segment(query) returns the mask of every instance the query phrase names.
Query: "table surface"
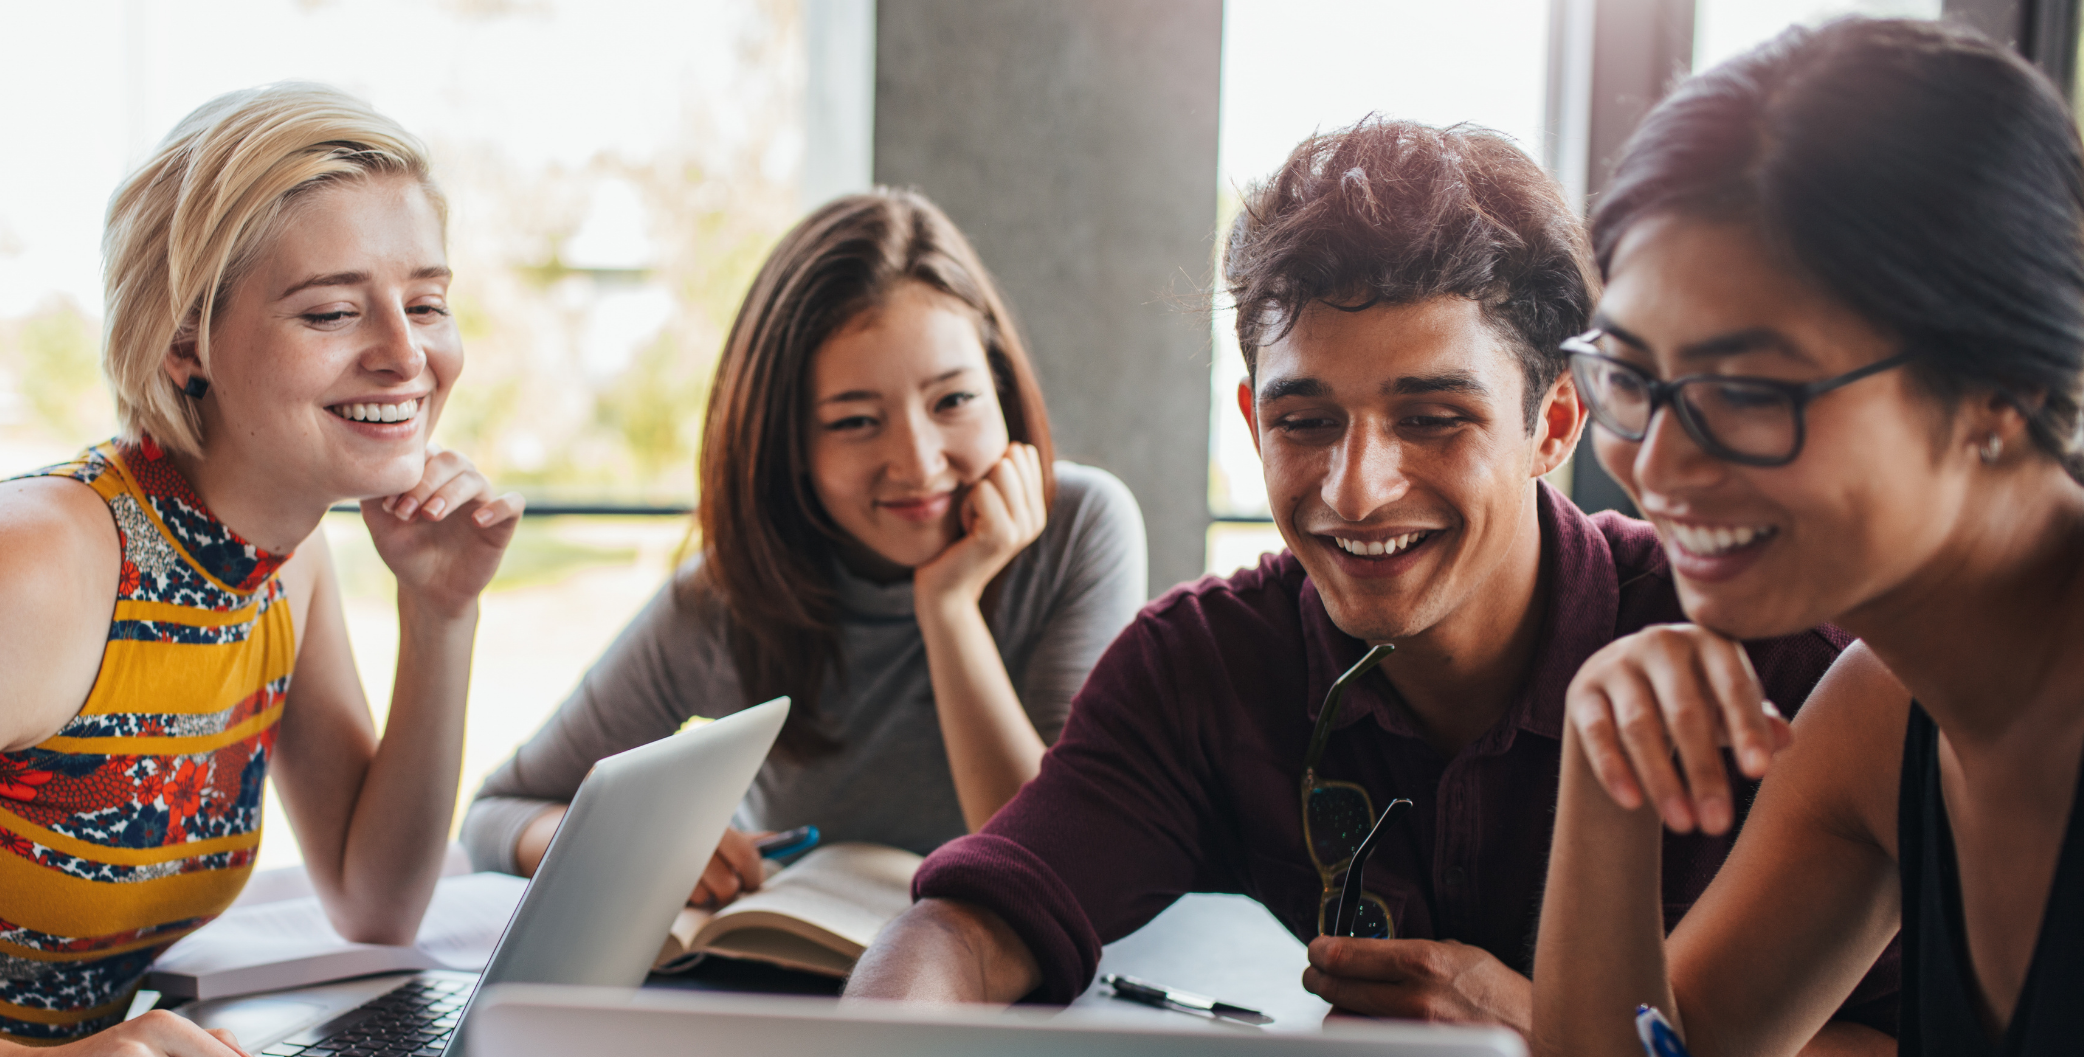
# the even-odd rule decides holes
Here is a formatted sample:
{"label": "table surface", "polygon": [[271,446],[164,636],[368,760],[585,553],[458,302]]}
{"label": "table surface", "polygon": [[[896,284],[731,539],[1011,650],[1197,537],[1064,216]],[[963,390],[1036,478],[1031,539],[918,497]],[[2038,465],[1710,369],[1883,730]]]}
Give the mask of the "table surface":
{"label": "table surface", "polygon": [[1318,1031],[1331,1006],[1302,987],[1301,976],[1307,964],[1306,948],[1260,904],[1240,894],[1189,894],[1137,932],[1105,947],[1094,984],[1072,1004],[1072,1009],[1097,1011],[1097,1007],[1136,1011],[1170,1021],[1206,1019],[1191,1014],[1157,1009],[1113,998],[1098,980],[1112,972],[1258,1010],[1274,1018],[1267,1031]]}
{"label": "table surface", "polygon": [[[1305,948],[1257,902],[1239,894],[1187,894],[1140,930],[1105,947],[1092,985],[1069,1007],[1079,1016],[1186,1027],[1198,1021],[1215,1030],[1234,1030],[1236,1026],[1186,1012],[1160,1009],[1115,998],[1099,979],[1114,972],[1261,1011],[1274,1018],[1267,1031],[1316,1031],[1331,1007],[1302,988],[1300,978],[1307,963]],[[837,995],[840,981],[758,964],[713,959],[687,974],[651,977],[644,986],[695,990],[820,995]],[[256,874],[239,903],[262,902],[311,894],[310,882],[299,867]],[[453,845],[445,873],[467,873],[469,863]]]}
{"label": "table surface", "polygon": [[[1126,1022],[1161,1023],[1180,1029],[1199,1021],[1211,1030],[1235,1030],[1235,1025],[1180,1011],[1161,1009],[1115,998],[1099,980],[1112,972],[1254,1009],[1275,1018],[1264,1028],[1274,1031],[1316,1031],[1331,1007],[1302,988],[1300,978],[1307,961],[1304,947],[1259,904],[1240,895],[1189,894],[1140,930],[1104,948],[1094,983],[1069,1007],[1077,1016]],[[840,981],[749,962],[709,959],[689,973],[652,977],[645,986],[691,990],[837,995]]]}

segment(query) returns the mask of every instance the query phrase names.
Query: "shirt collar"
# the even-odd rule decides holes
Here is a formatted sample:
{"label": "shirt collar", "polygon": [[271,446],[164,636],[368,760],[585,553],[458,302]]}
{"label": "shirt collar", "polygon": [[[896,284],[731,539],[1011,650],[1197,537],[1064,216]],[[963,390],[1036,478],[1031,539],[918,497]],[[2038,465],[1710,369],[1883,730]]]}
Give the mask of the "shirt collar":
{"label": "shirt collar", "polygon": [[[1537,513],[1541,537],[1541,559],[1548,589],[1530,677],[1518,699],[1479,745],[1521,730],[1552,739],[1561,739],[1564,694],[1582,663],[1612,639],[1619,611],[1618,579],[1610,546],[1597,525],[1568,499],[1544,482],[1537,482]],[[1366,653],[1367,645],[1334,625],[1313,582],[1305,577],[1298,597],[1308,664],[1308,718],[1315,722],[1325,697],[1336,678]],[[1410,717],[1391,702],[1387,680],[1373,673],[1348,689],[1335,730],[1371,715],[1386,732],[1412,738],[1423,737]]]}

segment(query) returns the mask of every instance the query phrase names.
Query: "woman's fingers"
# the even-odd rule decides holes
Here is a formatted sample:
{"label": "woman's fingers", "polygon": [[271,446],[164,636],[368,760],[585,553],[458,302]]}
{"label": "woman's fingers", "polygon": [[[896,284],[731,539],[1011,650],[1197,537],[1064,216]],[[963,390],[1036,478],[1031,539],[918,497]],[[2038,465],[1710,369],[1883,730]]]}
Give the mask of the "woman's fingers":
{"label": "woman's fingers", "polygon": [[970,531],[973,537],[994,544],[1002,544],[1014,535],[1015,524],[999,474],[995,473],[973,486],[970,501],[975,520]]}
{"label": "woman's fingers", "polygon": [[481,528],[488,528],[502,523],[519,519],[525,509],[525,499],[519,492],[509,492],[494,498],[486,502],[473,512],[471,520]]}
{"label": "woman's fingers", "polygon": [[752,837],[734,829],[727,829],[724,838],[720,841],[715,858],[722,860],[735,876],[741,891],[753,891],[759,888],[765,875],[760,855]]}
{"label": "woman's fingers", "polygon": [[429,498],[459,474],[472,470],[471,463],[454,453],[435,450],[432,445],[425,461],[421,478],[412,488],[386,499],[382,505],[385,510],[400,520],[408,520],[419,511]]}
{"label": "woman's fingers", "polygon": [[239,1045],[233,1032],[226,1029],[209,1029],[208,1034],[213,1037],[226,1048],[242,1057],[250,1057],[249,1052]]}
{"label": "woman's fingers", "polygon": [[1570,691],[1569,716],[1579,735],[1578,742],[1596,776],[1615,803],[1627,810],[1634,810],[1644,804],[1644,794],[1620,741],[1619,729],[1613,718],[1612,703],[1598,687],[1582,688],[1574,685]]}
{"label": "woman's fingers", "polygon": [[988,476],[997,483],[1006,502],[1013,538],[1023,545],[1037,536],[1046,520],[1039,455],[1035,446],[1023,443],[1014,443]]}
{"label": "woman's fingers", "polygon": [[987,478],[996,486],[1006,514],[1006,528],[1016,534],[1026,522],[1028,502],[1020,455],[1017,447],[1011,450],[995,464]]}
{"label": "woman's fingers", "polygon": [[1735,642],[1702,630],[1701,635],[1712,637],[1717,648],[1705,650],[1698,656],[1703,675],[1716,697],[1722,722],[1742,773],[1754,779],[1763,777],[1775,752],[1786,744],[1780,740],[1785,731],[1785,719],[1780,719],[1781,731],[1776,731],[1773,720],[1780,718],[1777,709],[1769,712],[1762,688],[1745,650]]}
{"label": "woman's fingers", "polygon": [[439,521],[450,512],[461,508],[491,492],[489,481],[472,468],[452,475],[422,501],[419,508],[421,517],[430,521]]}
{"label": "woman's fingers", "polygon": [[117,1043],[109,1052],[171,1057],[250,1057],[231,1032],[221,1029],[206,1030],[184,1018],[164,1010],[154,1010],[109,1029],[93,1038]]}
{"label": "woman's fingers", "polygon": [[1733,820],[1733,804],[1721,748],[1725,740],[1720,710],[1689,642],[1672,643],[1672,652],[1651,658],[1644,670],[1662,711],[1667,735],[1674,746],[1684,778],[1688,812],[1692,822],[1709,834],[1724,833]]}
{"label": "woman's fingers", "polygon": [[697,905],[713,908],[718,908],[727,904],[737,897],[741,888],[741,881],[737,872],[728,861],[720,854],[714,854],[705,868],[691,901]]}
{"label": "woman's fingers", "polygon": [[1668,826],[1676,831],[1685,832],[1693,828],[1693,820],[1684,785],[1670,763],[1672,749],[1663,715],[1652,688],[1637,670],[1625,678],[1611,680],[1604,689],[1613,709],[1622,747],[1638,780]]}
{"label": "woman's fingers", "polygon": [[1791,730],[1766,701],[1742,644],[1691,624],[1650,627],[1615,641],[1586,662],[1568,693],[1567,712],[1594,772],[1618,805],[1633,809],[1646,799],[1675,831],[1726,832],[1735,820],[1734,794],[1722,748],[1733,745],[1745,774],[1761,778],[1774,751],[1790,742]]}

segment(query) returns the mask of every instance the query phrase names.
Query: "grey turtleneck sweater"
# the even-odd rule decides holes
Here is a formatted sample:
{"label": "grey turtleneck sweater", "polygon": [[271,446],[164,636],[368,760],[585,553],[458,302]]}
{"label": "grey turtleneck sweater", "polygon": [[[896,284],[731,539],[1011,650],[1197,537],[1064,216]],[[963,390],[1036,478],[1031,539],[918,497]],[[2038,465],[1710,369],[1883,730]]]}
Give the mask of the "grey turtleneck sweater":
{"label": "grey turtleneck sweater", "polygon": [[[842,743],[839,752],[803,761],[770,756],[740,810],[740,826],[778,830],[816,824],[827,841],[872,841],[924,854],[966,832],[940,731],[909,580],[881,586],[840,571],[836,572],[842,671],[828,677],[818,705],[819,726]],[[669,583],[626,628],[551,719],[483,784],[465,819],[461,838],[478,870],[515,871],[514,848],[522,829],[546,806],[569,801],[595,760],[672,734],[691,716],[719,717],[747,706],[724,636],[727,614],[715,598],[679,597]],[[1102,470],[1059,461],[1056,495],[1044,533],[1009,564],[991,623],[1012,684],[1045,743],[1054,743],[1087,672],[1147,598],[1147,557],[1143,523],[1133,496],[1119,480]],[[700,558],[681,568],[674,582],[683,582]]]}

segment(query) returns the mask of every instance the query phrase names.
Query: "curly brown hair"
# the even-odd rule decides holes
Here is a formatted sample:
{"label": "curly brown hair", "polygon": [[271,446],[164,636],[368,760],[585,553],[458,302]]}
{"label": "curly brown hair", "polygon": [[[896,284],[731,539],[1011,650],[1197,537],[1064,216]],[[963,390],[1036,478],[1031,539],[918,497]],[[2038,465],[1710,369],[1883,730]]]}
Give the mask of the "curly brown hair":
{"label": "curly brown hair", "polygon": [[1526,378],[1525,416],[1531,434],[1544,395],[1566,367],[1559,343],[1586,329],[1599,284],[1582,223],[1553,179],[1506,136],[1467,123],[1444,128],[1371,116],[1349,127],[1304,140],[1270,179],[1251,186],[1229,235],[1222,278],[1237,309],[1237,333],[1247,368],[1256,378],[1257,351],[1285,336],[1311,301],[1348,311],[1454,296],[1479,302],[1486,320],[1512,343]]}

